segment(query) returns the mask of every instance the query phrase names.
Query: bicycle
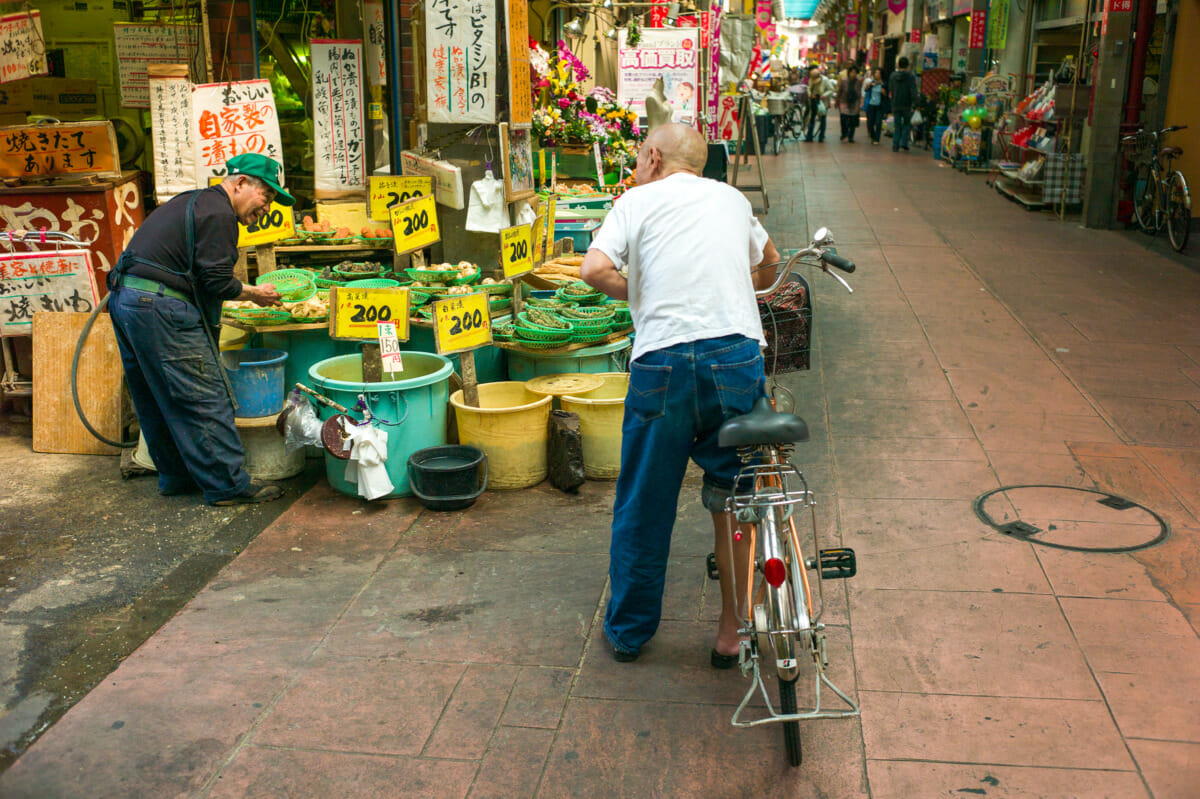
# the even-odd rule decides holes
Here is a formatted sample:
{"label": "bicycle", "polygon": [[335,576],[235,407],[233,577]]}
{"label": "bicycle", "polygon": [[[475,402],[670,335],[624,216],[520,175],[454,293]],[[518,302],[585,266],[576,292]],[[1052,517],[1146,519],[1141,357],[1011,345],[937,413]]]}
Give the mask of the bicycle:
{"label": "bicycle", "polygon": [[1149,159],[1138,166],[1135,183],[1134,215],[1140,228],[1149,235],[1156,235],[1165,224],[1173,248],[1180,253],[1186,247],[1191,227],[1191,199],[1183,173],[1171,166],[1173,160],[1183,154],[1180,147],[1159,147],[1162,135],[1187,128],[1184,126],[1171,126],[1156,132],[1142,131],[1135,135],[1123,137],[1122,142],[1136,142],[1139,153],[1148,148]]}
{"label": "bicycle", "polygon": [[[857,569],[854,551],[848,548],[820,549],[814,497],[801,471],[789,461],[795,444],[808,440],[808,426],[799,416],[775,409],[778,392],[788,393],[775,382],[775,367],[771,367],[772,396],[761,398],[750,413],[726,421],[718,432],[719,445],[737,447],[743,462],[726,508],[738,522],[727,549],[739,615],[741,642],[737,661],[744,676],[752,676],[752,684],[730,720],[733,726],[750,727],[768,723],[782,723],[788,760],[793,767],[803,762],[798,721],[819,718],[845,718],[859,715],[859,706],[824,674],[828,663],[821,616],[824,609],[823,580],[853,577]],[[851,273],[856,265],[836,253],[829,231],[821,227],[810,245],[791,256],[771,287],[756,294],[761,297],[774,294],[788,277],[804,281],[792,269],[799,261],[818,266],[852,292],[848,282],[829,270],[830,265]],[[805,658],[813,664],[815,699],[812,708],[797,709],[796,684]],[[805,556],[796,527],[794,510],[808,507],[815,556]],[[766,702],[767,717],[743,721],[742,713],[757,692]],[[840,711],[821,708],[821,685],[828,686],[847,706]],[[764,667],[774,671],[778,680],[779,712],[774,708],[763,677]],[[708,577],[718,579],[715,552],[708,557]],[[808,571],[815,571],[819,605],[815,605]],[[735,556],[733,545],[748,536],[740,562]]]}

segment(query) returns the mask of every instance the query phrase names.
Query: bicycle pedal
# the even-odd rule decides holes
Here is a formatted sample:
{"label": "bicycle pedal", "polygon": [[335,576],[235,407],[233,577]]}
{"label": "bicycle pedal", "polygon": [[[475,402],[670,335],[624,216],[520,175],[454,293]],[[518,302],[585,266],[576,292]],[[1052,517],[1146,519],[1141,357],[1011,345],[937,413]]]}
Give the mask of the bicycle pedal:
{"label": "bicycle pedal", "polygon": [[715,553],[708,553],[706,560],[707,575],[710,580],[719,580],[719,573],[717,567]]}
{"label": "bicycle pedal", "polygon": [[856,572],[856,558],[854,550],[849,548],[822,549],[818,552],[820,573],[823,579],[843,579],[855,576]]}

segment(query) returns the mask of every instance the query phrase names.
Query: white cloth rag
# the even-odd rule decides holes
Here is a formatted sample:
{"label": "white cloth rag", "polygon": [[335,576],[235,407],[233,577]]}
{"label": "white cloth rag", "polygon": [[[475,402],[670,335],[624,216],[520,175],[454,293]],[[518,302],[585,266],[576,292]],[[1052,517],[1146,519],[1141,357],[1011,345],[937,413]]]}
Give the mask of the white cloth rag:
{"label": "white cloth rag", "polygon": [[350,449],[350,458],[347,462],[345,472],[346,480],[357,482],[359,495],[369,500],[377,499],[394,491],[394,486],[387,473],[386,465],[387,457],[387,432],[370,424],[362,425],[348,425],[346,447]]}
{"label": "white cloth rag", "polygon": [[465,226],[467,231],[497,233],[509,226],[509,214],[505,199],[504,183],[494,178],[492,170],[487,170],[483,178],[474,182],[471,186],[467,217]]}

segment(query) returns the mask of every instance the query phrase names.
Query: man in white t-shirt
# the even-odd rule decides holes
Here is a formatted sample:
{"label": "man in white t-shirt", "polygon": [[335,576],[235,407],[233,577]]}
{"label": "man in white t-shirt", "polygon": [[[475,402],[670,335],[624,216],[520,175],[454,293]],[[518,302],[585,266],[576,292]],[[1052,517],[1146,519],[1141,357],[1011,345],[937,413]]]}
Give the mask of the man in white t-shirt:
{"label": "man in white t-shirt", "polygon": [[[723,508],[741,464],[735,450],[717,446],[717,431],[725,420],[748,412],[765,390],[761,346],[765,344],[754,292],[772,283],[774,268],[752,269],[779,261],[778,253],[740,190],[702,177],[708,146],[695,129],[679,123],[654,128],[639,151],[636,169],[637,186],[624,194],[615,204],[583,260],[582,279],[615,299],[628,299],[636,332],[624,413],[621,470],[616,489],[610,558],[611,595],[603,629],[616,660],[633,661],[658,628],[671,537],[679,494],[689,457],[704,470],[702,502],[713,514],[723,605],[711,665],[728,669],[736,663],[739,641],[728,554],[733,521]],[[741,544],[735,558],[748,557]]]}

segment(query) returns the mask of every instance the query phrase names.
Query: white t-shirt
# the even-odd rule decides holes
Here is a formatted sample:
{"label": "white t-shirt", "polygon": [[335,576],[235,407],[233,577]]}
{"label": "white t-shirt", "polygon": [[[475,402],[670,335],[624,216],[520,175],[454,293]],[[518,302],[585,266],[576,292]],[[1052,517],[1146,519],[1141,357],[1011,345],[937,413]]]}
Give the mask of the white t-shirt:
{"label": "white t-shirt", "polygon": [[740,191],[724,183],[686,173],[678,173],[626,192],[615,204],[590,246],[606,254],[619,268],[628,265],[629,303],[636,331],[632,358],[677,344],[735,334],[746,336],[765,346],[750,269],[761,262],[768,235],[753,214],[752,207]]}

